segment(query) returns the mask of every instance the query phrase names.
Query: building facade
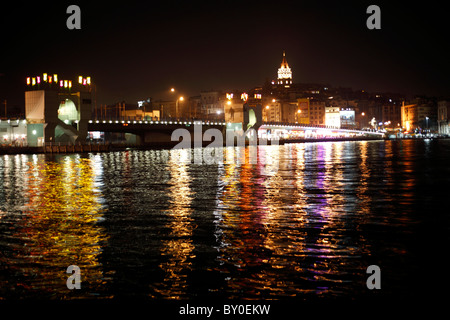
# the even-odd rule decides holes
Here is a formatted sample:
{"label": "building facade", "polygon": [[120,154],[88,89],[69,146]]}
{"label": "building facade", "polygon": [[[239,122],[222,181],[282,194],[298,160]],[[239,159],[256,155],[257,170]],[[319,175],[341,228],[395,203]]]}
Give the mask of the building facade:
{"label": "building facade", "polygon": [[401,109],[401,117],[402,127],[409,131],[415,130],[424,131],[422,130],[431,131],[438,131],[438,118],[437,105],[432,101],[421,98],[417,98],[413,100],[411,104],[407,104],[403,103]]}
{"label": "building facade", "polygon": [[325,125],[325,108],[326,106],[324,101],[320,101],[312,99],[311,101],[310,99],[309,116],[309,123],[313,125]]}
{"label": "building facade", "polygon": [[441,100],[443,101],[438,101],[438,133],[446,135],[450,135],[450,125],[449,121],[450,109],[450,101],[448,100]]}
{"label": "building facade", "polygon": [[325,107],[325,124],[327,127],[340,128],[340,122],[341,124],[340,115],[340,108],[336,106],[329,106]]}
{"label": "building facade", "polygon": [[262,105],[263,106],[262,113],[263,121],[266,122],[281,122],[282,120],[282,107],[280,102],[275,99],[264,99]]}
{"label": "building facade", "polygon": [[91,78],[87,77],[79,76],[77,81],[62,79],[56,74],[45,74],[32,77],[26,77],[27,89],[25,93],[25,110],[27,125],[27,137],[29,146],[38,146],[44,143],[61,142],[75,143],[76,142],[85,142],[87,135],[87,125],[92,115],[93,103]]}

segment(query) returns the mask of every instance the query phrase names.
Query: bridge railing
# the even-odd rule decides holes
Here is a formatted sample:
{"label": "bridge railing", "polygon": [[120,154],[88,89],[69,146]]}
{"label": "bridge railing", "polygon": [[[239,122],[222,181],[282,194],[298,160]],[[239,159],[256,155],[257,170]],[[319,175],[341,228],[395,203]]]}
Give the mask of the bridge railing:
{"label": "bridge railing", "polygon": [[163,122],[168,121],[175,122],[192,122],[196,121],[209,122],[225,122],[225,119],[219,118],[221,119],[214,119],[203,117],[166,117],[134,116],[121,116],[117,117],[107,116],[103,116],[101,117],[92,117],[92,121],[154,121]]}
{"label": "bridge railing", "polygon": [[341,127],[332,126],[317,124],[304,124],[300,123],[280,122],[264,122],[263,125],[268,126],[286,126],[299,127],[314,128],[318,128],[340,130],[338,129],[347,130],[354,130],[370,132],[378,132],[377,130],[370,128],[359,128],[355,126],[348,125],[340,126]]}

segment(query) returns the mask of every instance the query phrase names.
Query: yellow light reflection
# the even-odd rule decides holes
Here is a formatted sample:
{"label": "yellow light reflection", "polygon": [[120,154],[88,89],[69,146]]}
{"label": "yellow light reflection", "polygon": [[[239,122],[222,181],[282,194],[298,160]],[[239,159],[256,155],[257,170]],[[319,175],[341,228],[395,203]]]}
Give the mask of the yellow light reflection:
{"label": "yellow light reflection", "polygon": [[155,284],[154,290],[165,298],[172,299],[181,299],[187,290],[187,273],[191,268],[192,260],[195,256],[192,252],[194,248],[192,237],[193,228],[191,215],[192,211],[191,204],[193,195],[189,185],[190,181],[190,176],[188,170],[191,149],[170,150],[170,157],[167,167],[171,174],[169,193],[170,199],[170,206],[167,212],[169,216],[167,227],[169,230],[168,240],[163,240],[162,243],[161,255],[166,257],[164,262],[158,266],[165,272],[163,283]]}
{"label": "yellow light reflection", "polygon": [[14,267],[25,276],[16,286],[32,289],[36,289],[50,294],[55,298],[69,298],[80,297],[66,287],[66,281],[69,275],[65,272],[69,265],[76,265],[80,267],[82,275],[82,285],[86,290],[82,293],[99,291],[104,284],[99,256],[102,250],[101,243],[107,239],[102,228],[97,223],[102,216],[102,208],[99,202],[100,195],[99,191],[93,191],[94,175],[94,164],[92,160],[75,157],[64,157],[62,163],[54,162],[38,162],[33,155],[33,161],[27,163],[28,167],[24,189],[26,200],[23,210],[23,218],[20,222],[17,238],[26,239],[25,245],[17,249],[15,259],[24,262]]}

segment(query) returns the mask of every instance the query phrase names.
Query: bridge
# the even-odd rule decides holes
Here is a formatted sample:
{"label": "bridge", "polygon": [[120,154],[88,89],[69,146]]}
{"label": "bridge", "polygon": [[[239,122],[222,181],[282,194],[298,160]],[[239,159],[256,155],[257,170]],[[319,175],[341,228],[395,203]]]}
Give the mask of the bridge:
{"label": "bridge", "polygon": [[[225,135],[228,130],[242,130],[242,124],[229,122],[222,120],[188,119],[176,119],[174,118],[145,120],[133,118],[126,119],[89,119],[87,128],[90,132],[95,131],[109,133],[126,133],[136,135],[136,144],[170,143],[173,131],[180,128],[184,128],[193,134],[195,126],[201,126],[203,132],[209,129],[218,129]],[[384,135],[383,131],[365,130],[350,128],[339,128],[321,125],[312,125],[282,122],[264,122],[253,128],[257,130],[259,138],[275,139],[281,139],[287,142],[292,141],[305,139],[309,140],[320,139],[347,138],[361,138],[382,139]]]}
{"label": "bridge", "polygon": [[[229,98],[224,108],[223,119],[188,119],[170,118],[164,119],[144,117],[138,118],[131,118],[122,113],[117,113],[117,118],[96,118],[93,113],[92,96],[89,86],[79,79],[79,88],[72,90],[69,82],[67,87],[62,85],[67,80],[62,80],[57,90],[48,83],[42,88],[34,88],[33,82],[29,83],[30,77],[27,81],[28,89],[25,93],[26,119],[26,143],[31,147],[56,144],[78,145],[88,143],[94,140],[114,143],[118,142],[139,145],[155,144],[164,145],[170,145],[173,132],[178,129],[186,129],[191,135],[191,140],[198,140],[198,129],[201,125],[202,133],[212,128],[216,134],[218,129],[225,137],[229,132],[242,136],[246,133],[254,138],[254,131],[248,132],[248,129],[255,129],[258,138],[291,141],[318,139],[349,138],[382,138],[384,133],[371,130],[359,130],[355,128],[336,128],[325,126],[314,126],[306,124],[286,122],[263,122],[261,104],[253,104]],[[43,74],[44,79],[49,79],[47,74]],[[103,132],[103,138],[99,132]]]}

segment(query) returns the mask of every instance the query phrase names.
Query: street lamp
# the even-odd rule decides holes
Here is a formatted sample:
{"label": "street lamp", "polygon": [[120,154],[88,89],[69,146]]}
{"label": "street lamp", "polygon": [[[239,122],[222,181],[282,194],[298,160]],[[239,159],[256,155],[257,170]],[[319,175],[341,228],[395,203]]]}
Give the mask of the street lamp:
{"label": "street lamp", "polygon": [[176,118],[180,117],[179,116],[179,101],[184,101],[184,97],[182,96],[180,96],[176,101]]}
{"label": "street lamp", "polygon": [[429,129],[428,123],[429,117],[427,116],[425,117],[426,121],[426,126],[427,131],[428,133]]}

